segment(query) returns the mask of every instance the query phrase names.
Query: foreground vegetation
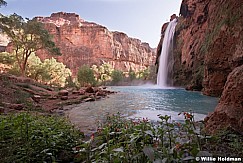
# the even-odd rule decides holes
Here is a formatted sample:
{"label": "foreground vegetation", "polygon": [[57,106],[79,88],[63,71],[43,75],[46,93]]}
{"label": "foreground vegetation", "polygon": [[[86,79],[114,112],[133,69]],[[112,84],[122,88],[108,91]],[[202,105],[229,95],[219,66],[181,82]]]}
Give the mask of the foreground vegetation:
{"label": "foreground vegetation", "polygon": [[26,113],[19,113],[21,114],[5,115],[0,115],[0,129],[1,133],[0,138],[0,162],[4,163],[11,162],[53,162],[66,161],[71,162],[74,156],[73,153],[72,148],[79,144],[79,139],[82,138],[82,134],[76,130],[73,126],[64,119],[59,117]]}
{"label": "foreground vegetation", "polygon": [[84,138],[82,133],[76,129],[67,121],[60,117],[28,113],[21,113],[10,115],[0,115],[0,162],[91,162],[136,162],[140,163],[145,162],[195,162],[195,156],[227,156],[236,157],[242,156],[243,152],[242,146],[243,144],[242,136],[238,134],[230,132],[224,132],[214,136],[208,136],[202,133],[202,125],[193,121],[193,115],[189,113],[183,113],[186,120],[182,123],[171,121],[171,117],[166,115],[165,116],[159,115],[160,120],[156,123],[152,123],[145,119],[137,119],[129,120],[123,117],[119,114],[110,116],[107,116],[105,123],[100,123],[97,132],[88,137]]}

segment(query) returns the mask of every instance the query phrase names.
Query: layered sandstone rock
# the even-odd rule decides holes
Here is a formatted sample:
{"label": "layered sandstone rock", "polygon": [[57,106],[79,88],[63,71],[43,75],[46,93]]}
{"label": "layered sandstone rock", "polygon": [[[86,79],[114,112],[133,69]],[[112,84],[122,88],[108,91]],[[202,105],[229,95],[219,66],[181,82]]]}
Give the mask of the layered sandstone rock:
{"label": "layered sandstone rock", "polygon": [[206,118],[206,129],[207,131],[212,133],[218,130],[218,129],[229,128],[227,127],[233,128],[233,129],[243,133],[243,64],[242,66],[235,68],[229,75],[223,91],[222,95],[214,113]]}
{"label": "layered sandstone rock", "polygon": [[229,127],[239,131],[239,132],[243,132],[243,63],[243,1],[227,0],[183,0],[180,15],[176,29],[175,38],[176,42],[173,55],[174,59],[174,72],[173,76],[175,86],[184,86],[190,90],[198,90],[203,91],[204,94],[212,96],[221,96],[220,101],[215,111],[205,119],[206,123],[206,130],[211,133],[215,133],[220,129]]}
{"label": "layered sandstone rock", "polygon": [[178,23],[176,29],[176,42],[174,56],[175,61],[174,68],[174,84],[180,86],[186,86],[192,90],[203,90],[204,94],[212,96],[220,96],[222,92],[228,75],[234,68],[243,64],[243,51],[242,47],[243,43],[243,1],[227,0],[184,0],[182,5],[186,5],[181,13],[183,16],[179,17]]}
{"label": "layered sandstone rock", "polygon": [[[54,40],[57,45],[60,49],[63,55],[55,58],[60,61],[67,65],[72,71],[74,76],[77,72],[78,68],[85,64],[88,65],[92,65],[94,64],[99,65],[105,62],[109,63],[116,69],[125,71],[129,71],[130,68],[136,71],[144,69],[150,65],[152,65],[155,59],[155,50],[151,48],[147,43],[142,43],[139,39],[129,38],[126,34],[119,32],[113,32],[109,31],[106,27],[93,23],[85,21],[76,14],[72,13],[65,13],[61,12],[59,13],[55,13],[48,17],[37,17],[36,19],[41,22],[45,23],[45,28],[54,36]],[[40,51],[36,54],[42,59],[50,57],[45,51]]]}

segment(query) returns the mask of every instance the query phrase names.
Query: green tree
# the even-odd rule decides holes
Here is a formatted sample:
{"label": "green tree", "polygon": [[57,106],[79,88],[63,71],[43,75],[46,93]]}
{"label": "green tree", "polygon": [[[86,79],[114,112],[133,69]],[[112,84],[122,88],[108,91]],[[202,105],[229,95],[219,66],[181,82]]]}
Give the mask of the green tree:
{"label": "green tree", "polygon": [[150,73],[148,68],[145,69],[138,72],[139,76],[140,79],[147,80],[149,76],[149,72]]}
{"label": "green tree", "polygon": [[156,67],[155,65],[150,65],[149,67],[149,71],[148,80],[150,80],[154,82],[156,82],[157,78]]}
{"label": "green tree", "polygon": [[66,68],[66,67],[63,63],[56,61],[57,60],[53,58],[49,59],[46,59],[42,62],[38,56],[34,55],[34,52],[29,58],[27,65],[26,72],[26,76],[27,76],[36,80],[40,82],[45,82],[45,83],[57,86],[64,86],[68,77],[71,76],[71,73],[70,69]]}
{"label": "green tree", "polygon": [[105,84],[105,82],[110,81],[111,81],[111,76],[113,70],[115,70],[111,67],[113,66],[108,63],[103,63],[103,64],[99,66],[95,65],[94,65],[91,67],[94,72],[96,80],[100,83]]}
{"label": "green tree", "polygon": [[130,68],[128,73],[130,81],[132,81],[136,79],[136,75],[135,71]]}
{"label": "green tree", "polygon": [[10,54],[6,52],[1,52],[0,55],[0,63],[5,64],[11,65],[16,61],[14,55]]}
{"label": "green tree", "polygon": [[64,86],[67,78],[71,75],[71,70],[65,67],[67,66],[62,63],[57,61],[53,57],[50,59],[45,59],[43,63],[43,67],[41,67],[45,70],[43,71],[44,73],[40,76],[42,77],[42,81],[44,81],[49,84],[57,86]]}
{"label": "green tree", "polygon": [[86,65],[82,66],[79,70],[77,75],[77,79],[81,86],[94,85],[96,84],[95,75],[94,77],[94,72],[91,68]]}
{"label": "green tree", "polygon": [[124,76],[122,71],[118,70],[114,70],[111,75],[113,84],[117,84],[118,82],[122,81]]}
{"label": "green tree", "polygon": [[45,30],[42,23],[38,22],[34,19],[31,20],[29,19],[24,20],[22,17],[16,14],[13,14],[9,16],[5,16],[1,15],[0,18],[0,30],[5,33],[7,34],[10,39],[12,47],[12,49],[15,55],[17,62],[18,65],[21,71],[21,75],[24,76],[26,75],[26,68],[27,62],[31,54],[41,49],[45,49],[52,54],[61,55],[60,51],[59,50],[55,45],[50,34],[49,34],[47,30]]}
{"label": "green tree", "polygon": [[0,7],[8,5],[7,4],[7,2],[3,0],[0,0]]}

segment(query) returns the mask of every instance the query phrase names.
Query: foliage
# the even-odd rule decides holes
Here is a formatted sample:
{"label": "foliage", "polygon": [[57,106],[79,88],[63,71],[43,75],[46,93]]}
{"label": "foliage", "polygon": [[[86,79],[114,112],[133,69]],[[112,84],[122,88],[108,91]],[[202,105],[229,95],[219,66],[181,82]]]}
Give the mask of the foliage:
{"label": "foliage", "polygon": [[111,116],[108,116],[106,123],[99,126],[97,135],[92,135],[90,140],[80,146],[79,161],[94,162],[143,162],[174,162],[193,161],[197,154],[200,154],[201,148],[201,143],[202,139],[209,139],[200,133],[200,126],[196,128],[193,116],[193,114],[184,112],[185,123],[171,122],[171,117],[166,115],[165,116],[159,115],[160,120],[156,125],[151,123],[146,119],[141,119],[129,120],[122,118],[120,114]]}
{"label": "foliage", "polygon": [[136,79],[136,75],[135,71],[130,68],[128,73],[129,77],[129,80],[132,81]]}
{"label": "foliage", "polygon": [[51,36],[49,35],[48,31],[44,29],[43,24],[39,22],[34,19],[33,20],[27,19],[25,20],[20,16],[16,14],[13,14],[9,16],[5,16],[1,15],[0,18],[0,28],[3,32],[7,34],[11,41],[14,53],[19,67],[23,76],[25,76],[26,66],[28,60],[31,54],[36,51],[41,49],[45,49],[54,54],[60,55],[60,52],[58,48],[56,48],[55,43],[51,40]]}
{"label": "foliage", "polygon": [[124,76],[122,71],[118,70],[114,70],[114,72],[113,70],[111,76],[113,84],[117,84],[118,82],[122,81]]}
{"label": "foliage", "polygon": [[95,85],[96,83],[95,77],[94,76],[94,72],[91,68],[86,65],[83,66],[78,69],[77,79],[80,84],[80,86]]}
{"label": "foliage", "polygon": [[148,68],[145,69],[138,72],[138,78],[145,80],[147,80],[148,77],[150,73]]}
{"label": "foliage", "polygon": [[66,79],[65,83],[65,87],[70,88],[78,88],[78,84],[75,78],[74,80],[70,74]]}
{"label": "foliage", "polygon": [[[119,114],[110,116],[108,115],[105,123],[100,123],[98,127],[97,133],[91,135],[88,141],[83,140],[83,135],[64,119],[54,116],[35,115],[27,113],[23,113],[10,115],[0,115],[0,161],[3,162],[112,162],[116,163],[121,162],[132,162],[136,163],[147,162],[195,162],[195,157],[206,156],[218,156],[225,157],[229,155],[233,157],[237,157],[243,154],[242,144],[243,142],[242,136],[232,131],[227,130],[215,136],[208,136],[203,134],[202,130],[202,124],[198,122],[194,122],[194,115],[188,112],[184,112],[185,121],[181,123],[171,121],[171,117],[167,115],[158,115],[160,120],[156,123],[149,122],[148,119],[126,119]],[[216,153],[207,152],[219,149]]]}
{"label": "foliage", "polygon": [[[71,73],[70,69],[66,68],[66,67],[63,63],[55,61],[57,60],[53,58],[49,59],[46,59],[42,62],[38,56],[37,57],[34,53],[32,54],[31,54],[28,60],[26,67],[26,76],[36,80],[36,81],[40,82],[45,83],[56,86],[64,86],[66,82],[67,77],[71,75]],[[21,73],[21,71],[17,63],[15,61],[12,66],[12,69],[8,72],[15,75],[20,75]],[[11,54],[8,55],[11,56]]]}
{"label": "foliage", "polygon": [[7,2],[3,0],[0,0],[0,7],[8,5],[7,4]]}
{"label": "foliage", "polygon": [[73,128],[73,126],[64,119],[58,118],[60,117],[50,116],[32,115],[28,113],[19,113],[21,114],[9,115],[0,115],[0,162],[4,163],[11,162],[61,162],[59,161],[67,162],[71,162],[74,156],[74,151],[71,149],[79,143],[79,139],[82,138],[82,134]]}
{"label": "foliage", "polygon": [[149,73],[149,74],[147,78],[149,80],[156,82],[157,78],[157,72],[156,74],[157,69],[155,65],[151,65],[151,67],[150,65],[148,69]]}
{"label": "foliage", "polygon": [[66,78],[71,75],[71,73],[70,69],[66,68],[66,67],[63,63],[55,61],[57,60],[53,58],[50,59],[45,59],[43,63],[43,65],[40,70],[44,69],[43,73],[45,73],[40,76],[41,77],[41,81],[43,81],[47,83],[48,84],[58,86],[64,86],[66,81]]}
{"label": "foliage", "polygon": [[103,64],[99,66],[95,65],[94,65],[91,67],[94,72],[95,76],[96,79],[98,83],[102,84],[106,84],[106,82],[111,81],[111,77],[112,71],[113,71],[115,70],[111,67],[113,66],[108,63],[103,63]]}
{"label": "foliage", "polygon": [[0,63],[6,64],[9,65],[13,64],[16,60],[13,54],[10,54],[6,52],[1,52],[0,55]]}

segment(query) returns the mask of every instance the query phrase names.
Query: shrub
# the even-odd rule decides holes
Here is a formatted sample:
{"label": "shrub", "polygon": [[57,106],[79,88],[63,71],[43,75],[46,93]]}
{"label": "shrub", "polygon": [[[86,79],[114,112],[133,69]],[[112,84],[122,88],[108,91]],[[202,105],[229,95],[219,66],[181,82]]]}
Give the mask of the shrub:
{"label": "shrub", "polygon": [[80,86],[93,85],[97,84],[96,83],[96,81],[94,75],[94,71],[86,65],[82,66],[79,70],[77,75],[77,79],[80,84]]}
{"label": "shrub", "polygon": [[111,75],[113,84],[117,84],[118,82],[122,81],[124,76],[123,77],[123,72],[119,70],[114,70]]}
{"label": "shrub", "polygon": [[136,79],[136,74],[134,70],[130,69],[129,70],[128,74],[129,76],[129,80],[132,81]]}
{"label": "shrub", "polygon": [[120,114],[107,117],[106,123],[102,124],[98,127],[98,132],[96,135],[92,135],[90,140],[84,144],[80,145],[79,161],[94,162],[133,162],[137,163],[144,162],[186,162],[194,161],[195,157],[201,153],[201,141],[208,138],[201,134],[200,131],[201,127],[195,127],[194,119],[192,113],[184,113],[185,119],[185,123],[173,122],[171,121],[171,117],[166,115],[165,116],[159,115],[160,120],[155,124],[151,123],[146,119],[138,119],[128,120],[120,116]]}
{"label": "shrub", "polygon": [[12,64],[16,61],[15,56],[12,54],[5,52],[1,52],[0,55],[0,63],[7,64],[11,65]]}
{"label": "shrub", "polygon": [[111,76],[113,70],[115,70],[111,67],[113,66],[108,63],[103,63],[103,64],[99,66],[95,65],[92,66],[92,71],[93,69],[96,80],[99,84],[104,84],[104,86],[107,82],[111,81]]}
{"label": "shrub", "polygon": [[5,162],[56,162],[60,161],[69,162],[73,160],[74,156],[74,151],[71,149],[80,143],[80,138],[82,138],[82,134],[78,131],[68,122],[66,120],[59,117],[51,116],[32,115],[28,113],[19,113],[21,114],[5,115],[0,115],[0,162],[4,163]]}

